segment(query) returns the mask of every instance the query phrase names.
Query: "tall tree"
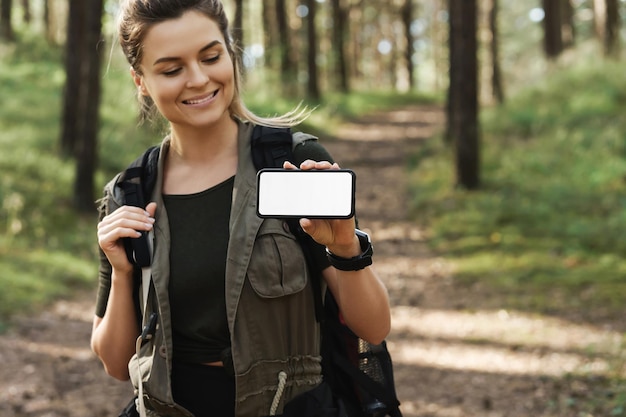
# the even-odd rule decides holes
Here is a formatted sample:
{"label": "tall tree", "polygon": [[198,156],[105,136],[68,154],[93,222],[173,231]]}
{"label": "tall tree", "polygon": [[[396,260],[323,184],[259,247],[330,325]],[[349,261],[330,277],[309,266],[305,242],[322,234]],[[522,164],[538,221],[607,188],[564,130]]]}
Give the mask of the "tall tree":
{"label": "tall tree", "polygon": [[295,84],[297,69],[296,71],[297,65],[293,57],[291,46],[291,35],[289,25],[287,19],[286,0],[275,0],[276,11],[276,15],[278,26],[278,30],[280,46],[280,71],[282,83],[281,84],[287,93]]}
{"label": "tall tree", "polygon": [[100,80],[102,29],[102,18],[104,6],[104,0],[85,0],[88,5],[85,26],[85,38],[83,42],[84,58],[82,73],[82,84],[80,100],[84,104],[82,129],[82,133],[76,147],[75,206],[82,211],[93,211],[94,191],[94,179],[97,157],[97,142],[99,126],[99,116],[101,89]]}
{"label": "tall tree", "polygon": [[7,41],[14,41],[14,33],[12,23],[12,0],[0,0],[0,39]]}
{"label": "tall tree", "polygon": [[491,63],[492,71],[491,78],[492,96],[501,105],[504,101],[504,95],[500,63],[499,42],[498,13],[499,11],[499,0],[490,0],[489,19],[489,24],[491,35],[490,49],[491,51]]}
{"label": "tall tree", "polygon": [[69,1],[65,58],[65,68],[66,78],[63,101],[60,146],[62,154],[67,157],[74,156],[77,141],[82,132],[82,125],[83,119],[80,113],[84,108],[81,99],[81,95],[84,54],[83,41],[85,37],[85,28],[87,1]]}
{"label": "tall tree", "polygon": [[406,41],[405,58],[408,77],[409,87],[412,90],[415,86],[413,56],[414,48],[413,46],[414,42],[411,27],[413,21],[414,9],[412,0],[405,0],[401,10],[401,16],[404,28],[404,34]]}
{"label": "tall tree", "polygon": [[243,6],[243,0],[235,0],[235,13],[232,32],[235,42],[238,47],[243,48],[244,43],[243,36],[244,36],[243,31],[243,13],[244,15]]}
{"label": "tall tree", "polygon": [[45,30],[45,34],[46,38],[49,43],[52,43],[53,38],[51,28],[51,13],[49,1],[51,0],[43,0],[43,18]]}
{"label": "tall tree", "polygon": [[273,4],[271,0],[262,0],[262,15],[264,39],[264,49],[265,53],[264,56],[265,61],[264,63],[266,67],[271,69],[275,67],[274,65],[276,58],[275,50],[280,48],[277,31],[275,15],[275,7],[273,10]]}
{"label": "tall tree", "polygon": [[574,23],[575,14],[574,7],[571,0],[562,0],[562,32],[563,44],[566,49],[573,46],[575,42],[576,33],[575,22]]}
{"label": "tall tree", "polygon": [[563,9],[562,4],[562,0],[542,0],[544,15],[543,23],[544,35],[544,51],[547,57],[551,59],[555,59],[562,53],[564,48],[562,32],[562,13]]}
{"label": "tall tree", "polygon": [[100,85],[100,44],[102,40],[102,28],[103,0],[69,1],[65,65],[66,75],[62,113],[61,148],[63,155],[76,159],[76,174],[74,187],[75,205],[81,211],[93,210],[94,192],[94,173],[96,164],[97,134],[99,125]]}
{"label": "tall tree", "polygon": [[448,113],[449,132],[455,146],[457,185],[467,189],[476,189],[480,186],[479,163],[479,133],[478,110],[478,70],[477,13],[477,0],[449,0],[449,17],[450,77]]}
{"label": "tall tree", "polygon": [[308,9],[307,22],[307,67],[308,71],[307,88],[307,96],[314,101],[320,101],[321,96],[318,77],[317,60],[317,53],[318,39],[316,26],[317,4],[317,0],[306,0],[306,5]]}
{"label": "tall tree", "polygon": [[594,20],[594,28],[597,36],[602,44],[605,55],[610,56],[615,56],[618,54],[619,40],[619,27],[620,23],[619,10],[619,4],[618,0],[593,0]]}
{"label": "tall tree", "polygon": [[347,93],[350,91],[348,70],[346,52],[346,45],[348,18],[348,11],[342,4],[342,0],[331,0],[332,13],[333,19],[333,29],[332,36],[337,78],[339,80],[338,87],[342,93]]}
{"label": "tall tree", "polygon": [[31,22],[32,18],[30,0],[22,0],[23,20],[27,24]]}
{"label": "tall tree", "polygon": [[606,55],[611,56],[616,56],[619,54],[620,24],[621,21],[619,11],[619,0],[606,0],[606,25],[605,50]]}

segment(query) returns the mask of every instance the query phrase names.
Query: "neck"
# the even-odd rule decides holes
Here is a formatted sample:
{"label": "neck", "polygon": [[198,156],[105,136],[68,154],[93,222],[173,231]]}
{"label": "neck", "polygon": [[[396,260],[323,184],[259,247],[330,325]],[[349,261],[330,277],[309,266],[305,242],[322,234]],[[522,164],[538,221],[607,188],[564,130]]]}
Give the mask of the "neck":
{"label": "neck", "polygon": [[177,126],[172,126],[170,150],[170,156],[180,161],[188,164],[205,163],[230,154],[237,149],[238,124],[232,119],[228,117],[217,125],[201,128],[192,128]]}
{"label": "neck", "polygon": [[164,194],[190,194],[205,190],[220,183],[236,174],[238,160],[237,151],[238,124],[233,120],[228,118],[229,123],[218,126],[206,127],[203,131],[183,129],[172,127],[170,147],[166,159],[163,187]]}

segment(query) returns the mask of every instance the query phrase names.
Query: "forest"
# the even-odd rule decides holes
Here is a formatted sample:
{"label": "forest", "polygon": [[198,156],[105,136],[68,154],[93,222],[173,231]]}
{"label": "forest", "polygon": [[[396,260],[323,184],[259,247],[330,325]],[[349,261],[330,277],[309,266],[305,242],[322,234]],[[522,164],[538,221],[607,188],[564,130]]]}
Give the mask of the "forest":
{"label": "forest", "polygon": [[[389,346],[397,362],[399,392],[406,417],[563,416],[626,416],[626,357],[624,353],[626,300],[626,139],[626,82],[624,60],[626,9],[624,0],[536,0],[520,2],[493,0],[225,0],[233,35],[242,51],[247,106],[259,115],[281,114],[301,104],[316,109],[301,129],[314,133],[363,171],[362,216],[379,240],[380,271],[389,288],[397,328]],[[143,124],[132,79],[116,38],[117,0],[0,0],[0,288],[0,359],[22,350],[13,335],[32,335],[31,316],[51,312],[56,302],[91,296],[97,284],[96,202],[105,183],[150,145],[159,143],[167,130],[165,123]],[[80,396],[72,387],[46,394],[46,408],[36,408],[33,391],[0,382],[0,415],[27,417],[84,415],[67,409],[70,395]],[[472,359],[493,349],[494,353],[474,369]],[[459,359],[447,362],[446,352],[457,352],[457,343],[464,349]],[[517,356],[529,355],[522,371],[513,370]],[[4,372],[23,372],[17,361]],[[119,405],[88,397],[105,408]],[[45,372],[37,384],[50,385]]]}

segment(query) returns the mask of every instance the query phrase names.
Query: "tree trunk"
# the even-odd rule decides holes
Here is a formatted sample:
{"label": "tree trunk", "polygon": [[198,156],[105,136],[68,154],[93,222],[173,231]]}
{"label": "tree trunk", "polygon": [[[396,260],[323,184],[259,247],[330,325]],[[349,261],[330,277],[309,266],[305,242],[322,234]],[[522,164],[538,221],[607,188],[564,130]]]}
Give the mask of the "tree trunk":
{"label": "tree trunk", "polygon": [[235,0],[235,14],[233,24],[231,31],[237,47],[243,48],[244,43],[243,36],[243,0]]}
{"label": "tree trunk", "polygon": [[606,0],[606,25],[604,47],[605,55],[612,57],[617,57],[619,54],[619,41],[620,25],[619,2],[618,0]]}
{"label": "tree trunk", "polygon": [[502,82],[499,53],[499,37],[498,22],[499,0],[491,0],[491,6],[489,12],[489,23],[491,35],[491,42],[490,46],[491,52],[492,75],[491,79],[492,93],[493,98],[501,105],[504,101],[504,94]]}
{"label": "tree trunk", "polygon": [[618,56],[619,41],[618,37],[619,31],[619,5],[618,0],[593,0],[594,22],[594,29],[598,39],[602,44],[605,55],[610,56]]}
{"label": "tree trunk", "polygon": [[317,48],[318,42],[316,26],[316,0],[307,0],[306,4],[308,8],[307,25],[307,68],[308,72],[307,87],[307,96],[314,101],[319,101],[321,97],[318,78],[317,61]]}
{"label": "tree trunk", "polygon": [[336,74],[339,81],[339,90],[343,93],[347,93],[350,91],[346,52],[346,37],[348,21],[348,17],[346,9],[342,7],[341,0],[332,0],[331,2],[333,19],[333,46],[335,54]]}
{"label": "tree trunk", "polygon": [[477,38],[477,7],[476,0],[449,0],[450,36],[450,74],[449,115],[451,136],[454,142],[456,151],[456,169],[457,185],[467,189],[477,189],[480,183],[479,172],[479,136],[478,113],[478,81]]}
{"label": "tree trunk", "polygon": [[565,48],[574,47],[576,34],[574,18],[575,18],[574,8],[572,4],[572,0],[562,0],[562,32],[563,44]]}
{"label": "tree trunk", "polygon": [[0,0],[0,39],[5,41],[10,42],[14,40],[14,33],[12,23],[12,0]]}
{"label": "tree trunk", "polygon": [[76,145],[82,130],[83,117],[80,112],[84,109],[80,100],[82,84],[82,64],[85,60],[83,42],[85,38],[86,2],[82,1],[70,1],[67,28],[67,34],[65,56],[65,64],[66,80],[65,84],[62,114],[62,129],[60,141],[60,148],[63,155],[67,157],[75,155]]}
{"label": "tree trunk", "polygon": [[275,68],[276,56],[275,51],[280,48],[277,32],[275,14],[272,10],[272,4],[271,0],[263,0],[262,5],[262,15],[264,39],[264,64],[266,68],[271,69]]}
{"label": "tree trunk", "polygon": [[29,24],[30,24],[31,20],[32,20],[32,16],[30,4],[30,0],[22,0],[21,4],[22,6],[22,16],[24,23]]}
{"label": "tree trunk", "polygon": [[289,92],[296,84],[296,64],[292,56],[291,45],[291,38],[290,29],[287,21],[286,0],[275,0],[276,12],[276,16],[278,25],[278,29],[280,48],[280,63],[281,85],[284,89],[285,93],[289,94]]}
{"label": "tree trunk", "polygon": [[53,37],[51,33],[51,16],[49,0],[43,0],[43,22],[45,30],[45,35],[48,42],[48,43],[52,43],[53,39]]}
{"label": "tree trunk", "polygon": [[81,72],[82,74],[80,100],[84,105],[83,110],[83,120],[81,134],[76,145],[76,153],[75,204],[79,210],[87,212],[94,210],[94,177],[97,159],[97,141],[99,125],[99,114],[101,90],[100,85],[100,76],[102,41],[102,17],[104,0],[86,0],[88,6],[85,23],[85,36],[83,41],[84,59]]}
{"label": "tree trunk", "polygon": [[413,90],[415,88],[414,69],[413,56],[414,48],[413,46],[414,42],[411,30],[411,26],[413,21],[413,0],[406,0],[401,10],[402,21],[403,23],[406,42],[405,59],[408,77],[409,90]]}
{"label": "tree trunk", "polygon": [[544,52],[549,59],[554,59],[558,57],[563,50],[562,25],[562,9],[561,0],[542,0],[543,7],[545,15],[543,20],[544,32]]}

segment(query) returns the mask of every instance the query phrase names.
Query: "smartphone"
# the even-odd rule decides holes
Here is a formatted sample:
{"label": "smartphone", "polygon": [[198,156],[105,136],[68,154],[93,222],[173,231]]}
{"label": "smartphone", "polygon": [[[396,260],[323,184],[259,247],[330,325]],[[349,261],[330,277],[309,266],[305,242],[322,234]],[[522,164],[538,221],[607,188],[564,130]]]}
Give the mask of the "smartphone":
{"label": "smartphone", "polygon": [[355,196],[356,176],[352,170],[305,170],[263,169],[257,173],[257,216],[264,218],[316,218],[343,219],[353,217],[355,210]]}

